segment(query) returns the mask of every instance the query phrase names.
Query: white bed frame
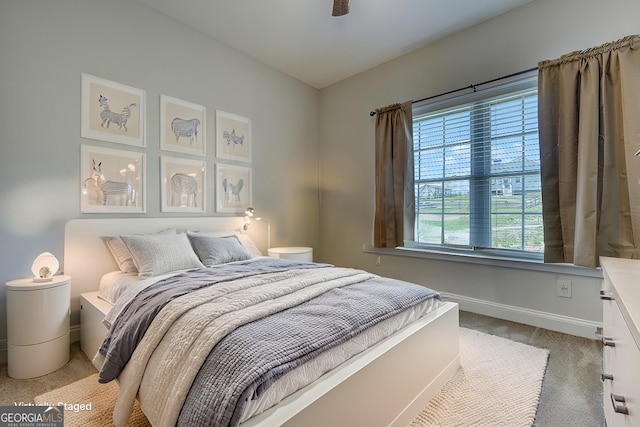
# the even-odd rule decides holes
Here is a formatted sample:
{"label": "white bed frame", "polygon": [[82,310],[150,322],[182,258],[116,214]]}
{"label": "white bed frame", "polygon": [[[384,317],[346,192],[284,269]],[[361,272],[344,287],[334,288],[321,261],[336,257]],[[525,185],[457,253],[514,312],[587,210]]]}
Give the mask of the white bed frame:
{"label": "white bed frame", "polygon": [[[242,424],[245,427],[269,427],[278,425],[309,427],[368,425],[367,426],[406,426],[459,368],[458,304],[446,301],[439,308],[372,347],[350,359],[306,387],[293,394],[274,407]],[[92,359],[106,331],[100,320],[111,306],[98,298],[96,293],[101,275],[118,269],[100,236],[153,232],[172,227],[184,230],[221,231],[242,229],[243,219],[238,217],[194,217],[190,218],[148,218],[82,219],[69,221],[65,228],[64,272],[71,276],[72,324],[77,324],[81,317],[81,349]],[[260,239],[254,239],[260,248]]]}

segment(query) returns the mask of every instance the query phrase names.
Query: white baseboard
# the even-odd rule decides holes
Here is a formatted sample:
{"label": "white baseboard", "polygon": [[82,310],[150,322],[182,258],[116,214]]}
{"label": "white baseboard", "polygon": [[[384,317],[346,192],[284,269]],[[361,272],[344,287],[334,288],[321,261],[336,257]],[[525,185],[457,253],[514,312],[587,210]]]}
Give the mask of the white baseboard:
{"label": "white baseboard", "polygon": [[489,301],[472,298],[460,295],[443,292],[441,294],[444,300],[453,301],[458,303],[461,310],[480,314],[501,319],[543,328],[571,335],[578,336],[590,339],[600,339],[599,331],[601,331],[602,323],[535,310],[528,309],[520,307],[501,304]]}
{"label": "white baseboard", "polygon": [[[4,364],[8,363],[8,351],[7,353],[8,344],[7,339],[2,339],[0,342],[0,364]],[[75,325],[70,328],[70,342],[72,343],[80,341],[80,325]]]}

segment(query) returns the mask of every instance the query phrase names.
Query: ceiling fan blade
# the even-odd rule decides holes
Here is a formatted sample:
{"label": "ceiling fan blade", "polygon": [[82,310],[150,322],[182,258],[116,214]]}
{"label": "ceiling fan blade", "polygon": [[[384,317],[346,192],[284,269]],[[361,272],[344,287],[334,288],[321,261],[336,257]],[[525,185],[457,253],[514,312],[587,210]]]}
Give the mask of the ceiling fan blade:
{"label": "ceiling fan blade", "polygon": [[333,7],[332,16],[341,16],[345,15],[349,13],[350,1],[351,0],[334,0]]}

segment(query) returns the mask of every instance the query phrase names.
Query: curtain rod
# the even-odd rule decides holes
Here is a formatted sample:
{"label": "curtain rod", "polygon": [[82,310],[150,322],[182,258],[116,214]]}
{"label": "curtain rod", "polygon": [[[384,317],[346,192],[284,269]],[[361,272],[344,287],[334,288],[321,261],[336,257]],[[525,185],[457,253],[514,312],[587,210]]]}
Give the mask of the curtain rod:
{"label": "curtain rod", "polygon": [[[529,73],[538,69],[538,67],[534,67],[529,69],[496,78],[479,83],[456,89],[435,95],[423,98],[418,100],[412,101],[412,104],[418,103],[432,99],[451,94],[457,92],[469,89],[473,89],[474,93],[476,91],[476,87],[502,80],[517,76],[523,74]],[[376,113],[375,111],[371,111],[369,116],[373,117]]]}

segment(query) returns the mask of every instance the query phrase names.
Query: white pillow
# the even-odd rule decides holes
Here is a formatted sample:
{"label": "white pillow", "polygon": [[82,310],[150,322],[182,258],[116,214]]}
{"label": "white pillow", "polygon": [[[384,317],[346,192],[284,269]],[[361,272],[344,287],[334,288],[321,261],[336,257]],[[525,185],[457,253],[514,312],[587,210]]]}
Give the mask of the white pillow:
{"label": "white pillow", "polygon": [[238,238],[240,242],[244,247],[252,258],[263,256],[262,252],[259,250],[251,238],[246,234],[238,233],[234,233]]}
{"label": "white pillow", "polygon": [[150,277],[174,271],[198,268],[202,268],[203,266],[194,251],[185,233],[178,234],[124,235],[120,236],[128,248],[137,267],[139,277]]}
{"label": "white pillow", "polygon": [[[120,270],[126,273],[138,273],[137,269],[131,254],[127,246],[122,240],[120,236],[102,236],[103,241],[105,242]],[[153,234],[175,234],[177,229],[171,228]]]}
{"label": "white pillow", "polygon": [[140,279],[136,273],[126,273],[122,271],[113,271],[102,276],[100,283],[98,297],[112,304],[115,304],[119,296],[128,288],[140,282]]}
{"label": "white pillow", "polygon": [[120,270],[125,273],[137,273],[137,269],[130,252],[126,245],[119,236],[103,236],[102,238],[109,249]]}

